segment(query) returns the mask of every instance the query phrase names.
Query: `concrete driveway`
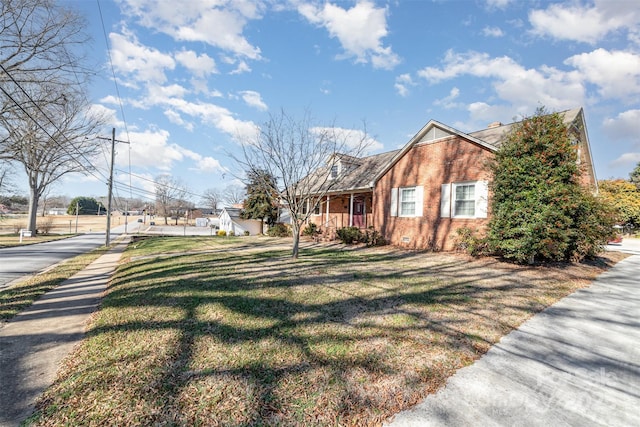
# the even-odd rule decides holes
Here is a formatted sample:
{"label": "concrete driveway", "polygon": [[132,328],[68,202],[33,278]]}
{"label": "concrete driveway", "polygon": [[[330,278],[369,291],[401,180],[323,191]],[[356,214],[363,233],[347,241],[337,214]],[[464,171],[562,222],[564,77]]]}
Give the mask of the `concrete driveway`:
{"label": "concrete driveway", "polygon": [[[471,366],[462,369],[449,379],[445,387],[427,398],[410,410],[399,413],[388,422],[389,426],[640,426],[640,254],[624,260],[602,275],[589,287],[576,292],[530,319],[491,348],[489,352]],[[637,251],[637,241],[623,242],[624,251]]]}
{"label": "concrete driveway", "polygon": [[610,251],[619,251],[631,254],[640,255],[640,239],[632,238],[623,238],[622,242],[618,244],[610,244],[606,246],[606,249]]}

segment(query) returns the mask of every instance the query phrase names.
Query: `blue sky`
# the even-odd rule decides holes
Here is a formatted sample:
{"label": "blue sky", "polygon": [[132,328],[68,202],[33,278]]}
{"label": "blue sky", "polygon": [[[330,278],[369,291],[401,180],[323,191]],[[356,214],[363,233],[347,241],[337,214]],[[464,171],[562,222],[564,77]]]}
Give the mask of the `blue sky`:
{"label": "blue sky", "polygon": [[[221,189],[238,182],[232,177],[239,169],[229,154],[238,153],[238,140],[282,108],[298,118],[308,109],[319,124],[361,130],[364,122],[372,140],[371,155],[401,147],[432,118],[465,132],[482,129],[495,120],[505,123],[534,112],[539,105],[558,111],[583,105],[598,179],[625,178],[640,160],[640,8],[637,0],[581,0],[562,2],[502,0],[347,1],[173,0],[99,0],[103,21],[96,0],[65,2],[86,16],[94,39],[91,56],[99,71],[90,90],[96,107],[112,117],[104,136],[115,126],[118,139],[131,141],[130,147],[121,143],[117,148],[116,175],[119,196],[129,197],[129,182],[134,197],[146,196],[142,190],[153,191],[153,178],[165,172],[187,183],[195,203],[204,189]],[[107,185],[92,177],[73,176],[56,186],[51,194],[103,196]],[[109,48],[120,94],[118,98],[109,61]],[[107,161],[96,166],[107,171]],[[128,177],[129,163],[134,176]]]}

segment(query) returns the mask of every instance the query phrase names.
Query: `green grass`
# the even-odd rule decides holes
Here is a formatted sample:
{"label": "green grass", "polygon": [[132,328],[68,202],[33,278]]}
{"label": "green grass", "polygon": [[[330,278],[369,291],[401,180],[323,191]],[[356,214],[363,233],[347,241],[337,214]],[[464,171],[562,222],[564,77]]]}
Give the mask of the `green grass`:
{"label": "green grass", "polygon": [[100,247],[86,254],[80,255],[63,262],[51,269],[39,274],[30,277],[9,288],[0,291],[0,321],[5,321],[10,319],[22,310],[30,305],[37,299],[45,293],[53,289],[72,276],[84,268],[107,251],[107,247]]}
{"label": "green grass", "polygon": [[100,311],[94,317],[83,344],[67,359],[55,384],[45,393],[28,425],[183,425],[187,426],[310,425],[375,425],[434,391],[456,370],[471,363],[503,335],[544,306],[539,300],[552,301],[587,283],[602,270],[596,266],[519,267],[489,259],[473,260],[457,255],[396,252],[389,249],[367,249],[354,251],[302,250],[299,261],[291,261],[289,248],[251,251],[251,243],[262,245],[275,240],[151,238],[132,243],[112,280]]}

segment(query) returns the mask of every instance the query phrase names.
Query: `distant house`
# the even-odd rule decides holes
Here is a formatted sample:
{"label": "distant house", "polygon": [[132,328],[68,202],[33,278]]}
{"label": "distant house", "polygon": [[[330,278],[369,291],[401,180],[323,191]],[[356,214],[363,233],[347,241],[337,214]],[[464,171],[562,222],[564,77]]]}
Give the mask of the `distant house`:
{"label": "distant house", "polygon": [[[456,232],[461,227],[482,229],[487,226],[490,214],[489,199],[489,185],[490,175],[484,163],[492,158],[513,125],[496,122],[477,132],[465,133],[432,119],[399,150],[361,158],[342,156],[333,168],[326,167],[304,179],[317,179],[318,173],[330,174],[330,180],[320,180],[327,187],[315,189],[321,194],[328,189],[326,199],[316,206],[306,208],[314,210],[309,222],[316,223],[321,231],[330,235],[340,228],[350,226],[363,228],[373,227],[391,244],[414,249],[429,249],[450,250],[454,248]],[[560,113],[573,139],[579,162],[583,165],[583,184],[596,190],[597,185],[582,107]]]}
{"label": "distant house", "polygon": [[47,215],[66,215],[67,213],[67,209],[63,208],[50,208],[47,213],[49,214]]}
{"label": "distant house", "polygon": [[260,220],[244,219],[240,217],[242,209],[238,208],[223,208],[219,218],[219,228],[229,234],[244,235],[246,230],[251,235],[261,234],[261,228],[262,224]]}

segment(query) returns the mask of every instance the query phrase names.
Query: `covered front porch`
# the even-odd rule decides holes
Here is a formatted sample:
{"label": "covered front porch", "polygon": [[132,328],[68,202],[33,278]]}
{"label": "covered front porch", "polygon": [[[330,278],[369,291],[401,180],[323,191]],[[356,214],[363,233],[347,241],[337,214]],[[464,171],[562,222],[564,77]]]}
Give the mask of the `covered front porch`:
{"label": "covered front porch", "polygon": [[336,234],[336,230],[346,227],[356,227],[365,229],[373,225],[372,204],[373,192],[354,192],[350,193],[330,194],[324,197],[322,201],[317,205],[308,221],[317,225],[318,229],[323,236],[328,239],[335,239]]}

